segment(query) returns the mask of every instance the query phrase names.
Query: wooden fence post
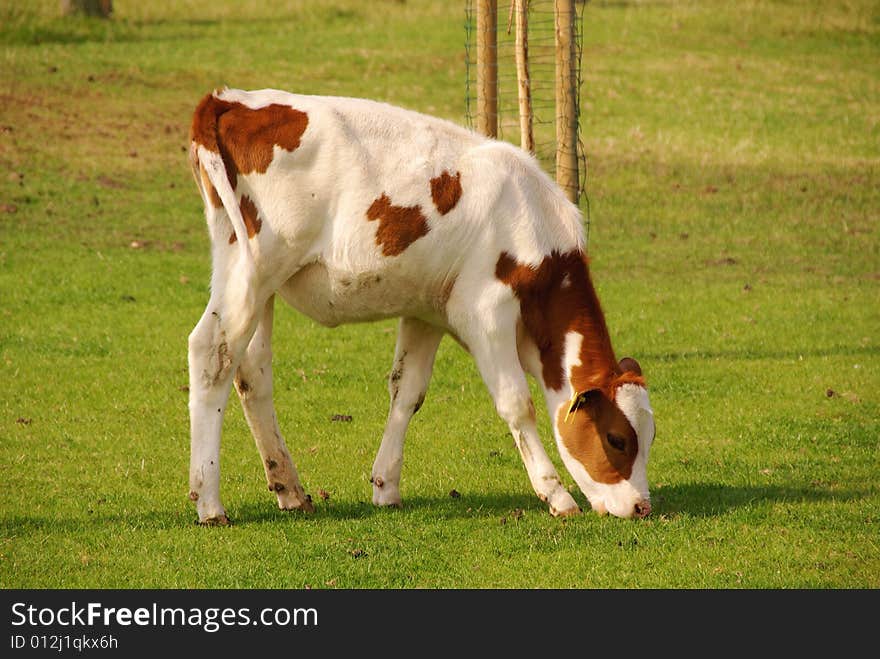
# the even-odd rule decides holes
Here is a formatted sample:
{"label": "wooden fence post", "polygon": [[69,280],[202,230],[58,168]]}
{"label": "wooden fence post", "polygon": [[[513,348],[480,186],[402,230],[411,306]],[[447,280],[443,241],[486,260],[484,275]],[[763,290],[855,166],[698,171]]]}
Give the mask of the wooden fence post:
{"label": "wooden fence post", "polygon": [[477,0],[477,131],[491,138],[497,137],[498,116],[497,41],[497,0]]}
{"label": "wooden fence post", "polygon": [[577,83],[575,73],[575,44],[574,25],[575,17],[574,0],[555,0],[556,91],[556,174],[557,182],[573,203],[578,203],[579,187],[577,148],[578,120],[577,115]]}
{"label": "wooden fence post", "polygon": [[535,146],[533,130],[533,120],[530,76],[528,62],[528,20],[529,0],[514,0],[515,4],[516,24],[516,33],[515,42],[521,139],[521,148],[531,154],[535,154]]}

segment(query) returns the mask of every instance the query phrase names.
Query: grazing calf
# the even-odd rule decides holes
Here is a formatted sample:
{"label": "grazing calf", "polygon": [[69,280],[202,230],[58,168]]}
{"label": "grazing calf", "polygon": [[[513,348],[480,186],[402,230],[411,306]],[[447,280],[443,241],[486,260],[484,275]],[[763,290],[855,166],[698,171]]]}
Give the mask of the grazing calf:
{"label": "grazing calf", "polygon": [[211,298],[189,339],[191,442],[190,494],[203,524],[229,523],[219,495],[220,435],[223,415],[233,380],[262,459],[268,483],[282,509],[312,510],[278,426],[272,400],[271,337],[275,294],[324,326],[399,316],[399,331],[389,387],[391,401],[387,423],[372,470],[373,503],[399,506],[404,437],[412,415],[422,406],[440,339],[448,332],[473,356],[501,418],[508,424],[534,489],[553,515],[571,515],[581,511],[561,481],[539,438],[526,372],[541,384],[563,462],[595,510],[623,517],[642,517],[650,512],[646,465],[655,426],[640,368],[632,358],[616,361],[602,312],[589,275],[580,214],[530,156],[512,145],[484,138],[445,121],[368,100],[295,95],[275,90],[247,91],[224,89],[202,99],[192,121],[190,160],[204,202],[212,246]]}

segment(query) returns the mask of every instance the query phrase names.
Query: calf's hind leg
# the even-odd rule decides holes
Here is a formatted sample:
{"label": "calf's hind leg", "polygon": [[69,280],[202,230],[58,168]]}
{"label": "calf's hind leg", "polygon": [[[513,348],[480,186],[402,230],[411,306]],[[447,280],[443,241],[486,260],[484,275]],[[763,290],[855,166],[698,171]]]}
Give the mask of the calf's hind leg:
{"label": "calf's hind leg", "polygon": [[266,303],[256,329],[236,373],[235,384],[246,417],[262,459],[269,489],[276,494],[279,508],[286,510],[298,509],[310,512],[314,510],[311,498],[304,492],[295,466],[280,432],[273,403],[272,353],[271,346],[274,306],[274,295]]}
{"label": "calf's hind leg", "polygon": [[423,403],[433,367],[436,352],[444,332],[415,318],[402,318],[400,322],[393,366],[389,381],[390,408],[381,444],[372,468],[371,479],[373,486],[373,504],[388,506],[401,506],[399,484],[402,465],[405,434],[410,420]]}
{"label": "calf's hind leg", "polygon": [[189,337],[188,346],[189,376],[190,383],[189,402],[191,437],[191,451],[189,481],[190,489],[189,497],[196,505],[200,523],[226,525],[229,521],[219,495],[220,469],[220,445],[222,422],[229,395],[234,371],[252,336],[256,323],[255,305],[252,291],[246,281],[236,286],[216,286],[204,313]]}

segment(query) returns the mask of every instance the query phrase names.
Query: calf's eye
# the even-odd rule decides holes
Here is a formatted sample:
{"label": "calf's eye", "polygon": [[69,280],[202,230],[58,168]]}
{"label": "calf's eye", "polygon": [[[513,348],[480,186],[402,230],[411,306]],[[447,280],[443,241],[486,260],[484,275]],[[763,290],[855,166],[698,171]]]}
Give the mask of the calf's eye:
{"label": "calf's eye", "polygon": [[609,432],[606,436],[609,445],[615,449],[620,451],[624,451],[626,443],[622,437],[615,435]]}

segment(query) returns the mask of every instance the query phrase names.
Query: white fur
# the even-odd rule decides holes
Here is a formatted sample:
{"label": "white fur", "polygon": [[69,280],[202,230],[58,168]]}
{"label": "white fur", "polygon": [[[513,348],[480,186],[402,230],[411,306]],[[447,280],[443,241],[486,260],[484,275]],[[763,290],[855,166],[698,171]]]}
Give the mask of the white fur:
{"label": "white fur", "polygon": [[647,479],[647,463],[651,446],[655,435],[654,417],[647,392],[645,388],[635,384],[625,384],[618,388],[616,396],[616,403],[627,418],[637,435],[639,447],[629,483],[634,491],[645,501],[649,500],[649,489]]}

